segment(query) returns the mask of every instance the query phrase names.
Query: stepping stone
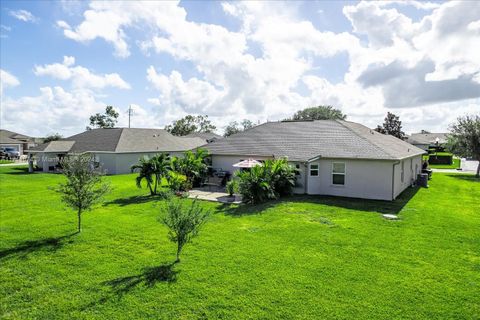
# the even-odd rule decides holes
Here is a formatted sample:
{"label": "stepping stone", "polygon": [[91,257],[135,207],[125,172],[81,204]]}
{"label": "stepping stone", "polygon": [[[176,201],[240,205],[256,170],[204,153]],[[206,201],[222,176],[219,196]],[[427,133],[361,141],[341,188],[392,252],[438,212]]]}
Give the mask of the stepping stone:
{"label": "stepping stone", "polygon": [[391,214],[384,214],[382,215],[385,219],[392,220],[397,220],[399,219],[397,215]]}

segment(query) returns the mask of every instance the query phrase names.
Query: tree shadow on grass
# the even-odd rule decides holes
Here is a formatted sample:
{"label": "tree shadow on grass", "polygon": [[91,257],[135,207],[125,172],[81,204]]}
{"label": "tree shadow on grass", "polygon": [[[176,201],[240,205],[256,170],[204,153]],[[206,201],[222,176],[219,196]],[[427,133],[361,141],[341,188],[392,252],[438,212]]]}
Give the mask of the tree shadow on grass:
{"label": "tree shadow on grass", "polygon": [[112,204],[121,206],[125,206],[133,204],[141,204],[150,202],[163,200],[162,196],[157,195],[151,196],[153,195],[141,195],[137,196],[133,196],[126,198],[118,198],[108,202],[104,202],[103,206],[113,205]]}
{"label": "tree shadow on grass", "polygon": [[18,166],[13,166],[8,168],[11,171],[4,172],[5,174],[14,175],[26,175],[33,174],[28,171],[28,167]]}
{"label": "tree shadow on grass", "polygon": [[455,174],[447,174],[448,177],[452,177],[458,179],[475,183],[479,183],[480,182],[480,178],[475,177],[475,175],[473,174],[459,174],[453,173]]}
{"label": "tree shadow on grass", "polygon": [[3,250],[0,251],[0,260],[6,259],[11,256],[18,256],[24,258],[29,254],[33,252],[42,251],[49,251],[54,252],[64,246],[65,244],[74,242],[70,238],[78,233],[74,233],[59,237],[36,240],[26,241],[22,243],[15,247]]}
{"label": "tree shadow on grass", "polygon": [[139,285],[143,284],[148,287],[152,287],[158,282],[162,282],[171,283],[176,281],[176,278],[179,271],[174,270],[175,262],[171,263],[158,266],[152,267],[147,267],[143,269],[141,273],[136,275],[123,277],[118,278],[101,283],[111,287],[114,293],[118,295],[122,295],[128,292]]}
{"label": "tree shadow on grass", "polygon": [[227,215],[238,217],[248,215],[252,215],[259,214],[268,209],[274,207],[280,203],[290,201],[286,199],[292,199],[295,197],[288,197],[290,198],[279,200],[273,200],[258,204],[242,204],[238,205],[225,203],[222,203],[217,206],[217,210],[222,212]]}
{"label": "tree shadow on grass", "polygon": [[222,204],[217,207],[218,211],[223,211],[226,215],[237,216],[259,214],[268,209],[283,203],[312,203],[347,209],[360,211],[375,212],[383,214],[393,214],[397,215],[409,201],[413,198],[420,188],[421,187],[409,187],[393,201],[373,200],[363,199],[332,196],[300,195],[285,197],[279,200],[271,201],[256,205],[248,204],[240,205],[236,206],[228,204]]}

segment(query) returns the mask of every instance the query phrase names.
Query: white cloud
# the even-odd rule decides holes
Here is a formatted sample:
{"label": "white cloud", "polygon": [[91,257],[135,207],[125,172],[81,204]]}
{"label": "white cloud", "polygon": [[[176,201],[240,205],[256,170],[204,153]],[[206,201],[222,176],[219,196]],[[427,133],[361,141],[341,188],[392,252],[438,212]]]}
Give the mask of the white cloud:
{"label": "white cloud", "polygon": [[126,82],[116,73],[100,75],[92,73],[89,69],[81,66],[74,66],[75,62],[75,58],[70,56],[64,56],[63,63],[57,63],[41,66],[35,66],[34,73],[38,76],[50,76],[57,79],[64,80],[71,80],[74,88],[82,88],[101,89],[107,87],[113,87],[123,89],[130,89],[130,85]]}
{"label": "white cloud", "polygon": [[[101,112],[105,104],[98,102],[92,94],[86,91],[80,90],[69,92],[64,90],[62,87],[57,86],[55,87],[44,87],[40,88],[40,95],[36,96],[28,96],[17,99],[13,99],[8,97],[2,102],[2,126],[6,128],[14,128],[16,131],[35,136],[43,136],[48,133],[59,132],[64,135],[68,135],[76,133],[81,130],[87,125],[88,117],[96,112]],[[39,123],[39,115],[41,115],[41,123]],[[22,118],[22,122],[17,120]]]}
{"label": "white cloud", "polygon": [[8,72],[2,69],[0,69],[0,93],[2,96],[3,98],[3,94],[4,88],[17,86],[21,83],[20,82],[15,76]]}
{"label": "white cloud", "polygon": [[59,28],[66,29],[70,30],[71,28],[69,24],[66,21],[60,20],[56,22],[56,24]]}
{"label": "white cloud", "polygon": [[[302,107],[323,104],[332,104],[342,109],[351,119],[373,127],[382,121],[386,112],[392,109],[401,116],[408,130],[414,130],[413,126],[425,129],[445,130],[446,123],[461,114],[480,110],[477,91],[480,80],[480,61],[477,57],[480,47],[480,2],[458,2],[436,3],[412,1],[404,2],[362,2],[344,7],[343,12],[353,27],[353,32],[336,33],[317,29],[313,23],[304,19],[296,9],[298,3],[260,2],[222,2],[223,12],[241,23],[236,31],[220,25],[194,22],[187,19],[187,12],[175,2],[91,2],[78,25],[71,25],[65,21],[57,21],[65,36],[81,43],[101,39],[111,44],[117,57],[126,58],[131,54],[131,44],[136,42],[146,55],[168,54],[178,62],[193,65],[192,75],[181,74],[180,68],[164,73],[155,65],[148,67],[146,76],[154,92],[146,99],[155,110],[141,109],[151,116],[136,120],[147,125],[164,124],[188,113],[207,114],[221,127],[229,121],[244,118],[263,121],[283,119]],[[74,90],[100,89],[108,86],[122,88],[130,87],[117,73],[101,75],[76,65],[74,59],[66,57],[63,62],[35,67],[36,75],[48,75],[58,79],[71,81]],[[347,54],[349,66],[341,82],[334,84],[312,67],[339,54]],[[426,15],[418,21],[397,10],[398,6],[412,6]],[[143,36],[139,39],[131,39],[140,29]],[[332,64],[331,70],[338,68]]]}
{"label": "white cloud", "polygon": [[178,2],[170,1],[163,2],[143,1],[138,1],[134,2],[90,2],[89,9],[84,12],[84,21],[74,29],[64,28],[64,35],[68,38],[81,42],[87,42],[97,38],[101,38],[113,45],[115,49],[115,53],[118,57],[125,58],[131,54],[126,41],[127,37],[124,29],[128,27],[142,27],[146,24],[158,26],[158,27],[172,30],[177,27],[176,21],[180,19],[185,19],[186,13],[184,9],[177,6]]}
{"label": "white cloud", "polygon": [[38,19],[30,12],[26,10],[11,10],[13,11],[9,11],[9,15],[19,20],[26,22],[36,22]]}
{"label": "white cloud", "polygon": [[403,0],[398,1],[392,0],[388,0],[390,1],[377,1],[376,4],[380,6],[390,6],[394,4],[402,6],[412,6],[420,10],[430,10],[438,8],[442,5],[439,3],[425,1]]}

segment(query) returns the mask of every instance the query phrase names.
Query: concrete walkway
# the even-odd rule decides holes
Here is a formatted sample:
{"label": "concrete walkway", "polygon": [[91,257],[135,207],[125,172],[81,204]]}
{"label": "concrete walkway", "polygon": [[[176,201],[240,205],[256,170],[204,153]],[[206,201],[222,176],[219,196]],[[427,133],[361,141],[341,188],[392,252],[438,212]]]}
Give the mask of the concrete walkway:
{"label": "concrete walkway", "polygon": [[468,170],[468,171],[452,169],[441,169],[431,168],[432,172],[446,173],[450,173],[467,174],[475,174],[475,171],[472,171]]}
{"label": "concrete walkway", "polygon": [[238,204],[242,203],[242,198],[238,195],[233,196],[235,197],[230,197],[227,193],[219,191],[210,191],[206,189],[194,189],[189,191],[189,198],[195,199],[196,198],[202,200],[232,204]]}

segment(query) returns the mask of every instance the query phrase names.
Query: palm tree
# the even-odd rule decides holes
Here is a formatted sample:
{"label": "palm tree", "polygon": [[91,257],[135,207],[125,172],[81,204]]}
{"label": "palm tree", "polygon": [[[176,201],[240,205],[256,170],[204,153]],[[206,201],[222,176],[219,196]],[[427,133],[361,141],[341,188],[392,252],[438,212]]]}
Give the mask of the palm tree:
{"label": "palm tree", "polygon": [[154,173],[155,177],[154,188],[154,194],[156,194],[158,185],[161,185],[161,181],[162,177],[167,177],[169,172],[171,171],[171,167],[169,155],[162,153],[156,155],[150,159],[150,162],[153,168]]}
{"label": "palm tree", "polygon": [[204,149],[199,149],[194,153],[190,151],[185,152],[183,158],[172,157],[171,161],[171,165],[172,169],[186,176],[189,182],[193,183],[195,178],[199,178],[206,173],[207,167],[205,160],[209,153]]}
{"label": "palm tree", "polygon": [[131,171],[134,172],[138,170],[139,174],[137,178],[136,179],[136,184],[138,188],[141,188],[141,183],[143,179],[145,179],[151,195],[155,194],[154,190],[152,189],[152,185],[154,181],[153,177],[155,173],[154,167],[149,157],[148,156],[144,156],[139,159],[139,163],[134,165],[131,167]]}

